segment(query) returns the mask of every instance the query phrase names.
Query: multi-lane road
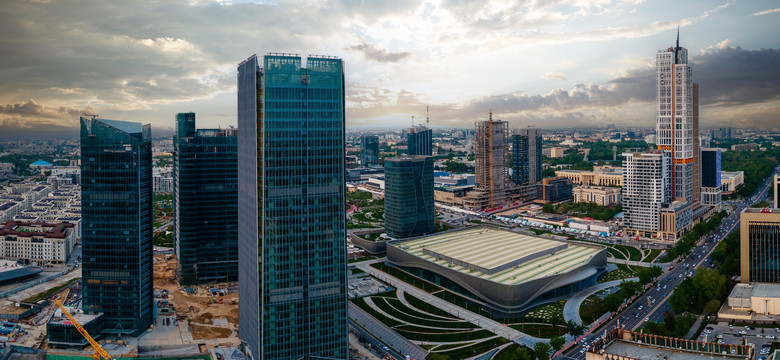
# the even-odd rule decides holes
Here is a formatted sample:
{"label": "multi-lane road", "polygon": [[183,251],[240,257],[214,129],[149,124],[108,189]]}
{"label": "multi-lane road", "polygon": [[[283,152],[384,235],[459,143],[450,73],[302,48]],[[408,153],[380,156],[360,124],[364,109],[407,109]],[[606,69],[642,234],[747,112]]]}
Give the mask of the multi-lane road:
{"label": "multi-lane road", "polygon": [[[623,328],[632,329],[640,327],[647,321],[662,321],[664,312],[671,311],[668,300],[676,286],[684,280],[688,275],[692,275],[698,267],[703,266],[711,267],[710,255],[718,243],[739,226],[739,215],[747,207],[764,199],[771,183],[771,174],[761,185],[751,197],[743,202],[731,202],[734,212],[724,219],[720,227],[698,247],[694,248],[688,256],[681,260],[670,270],[659,278],[657,285],[652,287],[618,315],[607,323],[602,329],[610,329],[620,324]],[[575,359],[580,360],[585,359],[584,347],[580,343],[560,356],[559,359]],[[582,343],[589,343],[603,335],[603,330],[582,338]],[[776,174],[780,167],[774,170]]]}

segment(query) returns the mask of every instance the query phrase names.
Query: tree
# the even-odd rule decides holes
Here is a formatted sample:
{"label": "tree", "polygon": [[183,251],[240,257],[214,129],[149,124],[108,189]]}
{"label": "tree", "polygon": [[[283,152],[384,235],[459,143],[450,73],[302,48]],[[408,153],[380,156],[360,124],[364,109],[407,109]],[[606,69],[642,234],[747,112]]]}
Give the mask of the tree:
{"label": "tree", "polygon": [[583,325],[575,323],[570,320],[566,322],[566,324],[568,333],[575,336],[578,336],[584,333],[585,328]]}
{"label": "tree", "polygon": [[720,300],[714,299],[712,299],[705,304],[704,309],[703,308],[704,313],[709,314],[717,313],[720,308],[721,304]]}
{"label": "tree", "polygon": [[548,343],[542,342],[538,342],[534,344],[533,351],[534,355],[537,360],[550,360],[550,355],[552,348]]}
{"label": "tree", "polygon": [[673,312],[665,312],[664,315],[664,324],[666,329],[670,331],[674,328],[675,316]]}
{"label": "tree", "polygon": [[687,278],[677,286],[675,290],[673,295],[669,298],[669,302],[672,309],[675,313],[682,313],[691,309],[695,296],[694,291],[693,282],[691,278]]}
{"label": "tree", "polygon": [[548,213],[555,213],[555,207],[551,204],[547,203],[543,205],[542,210],[543,212]]}
{"label": "tree", "polygon": [[565,344],[565,340],[564,338],[559,336],[560,337],[555,337],[551,339],[550,340],[550,344],[552,348],[556,351],[560,350],[563,346]]}

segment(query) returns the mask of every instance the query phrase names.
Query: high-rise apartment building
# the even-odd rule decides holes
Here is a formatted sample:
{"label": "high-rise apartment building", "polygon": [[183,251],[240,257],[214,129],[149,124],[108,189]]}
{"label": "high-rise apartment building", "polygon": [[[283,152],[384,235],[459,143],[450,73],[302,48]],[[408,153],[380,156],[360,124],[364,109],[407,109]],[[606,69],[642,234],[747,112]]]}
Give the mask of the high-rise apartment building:
{"label": "high-rise apartment building", "polygon": [[515,130],[517,131],[511,136],[512,150],[512,158],[513,162],[512,167],[513,171],[512,176],[512,180],[515,185],[534,184],[542,180],[542,137],[539,129],[533,128]]}
{"label": "high-rise apartment building", "polygon": [[238,280],[238,225],[237,144],[236,129],[195,129],[195,113],[181,113],[176,116],[176,135],[174,139],[174,232],[175,248],[178,259],[181,284],[194,284],[212,282],[229,282]]}
{"label": "high-rise apartment building", "polygon": [[780,209],[769,209],[747,208],[740,215],[740,247],[741,269],[741,282],[746,283],[756,282],[767,283],[780,283],[780,234]]}
{"label": "high-rise apartment building", "polygon": [[152,323],[154,307],[153,298],[152,197],[152,170],[151,127],[140,123],[83,117],[79,119],[81,124],[82,190],[82,257],[83,309],[87,312],[104,314],[104,332],[138,335],[147,329]]}
{"label": "high-rise apartment building", "polygon": [[775,174],[773,177],[772,181],[772,185],[774,194],[773,205],[774,208],[780,208],[780,174]]}
{"label": "high-rise apartment building", "polygon": [[371,135],[364,135],[361,140],[362,151],[361,156],[361,166],[366,167],[379,164],[379,140],[377,136]]}
{"label": "high-rise apartment building", "polygon": [[721,153],[719,149],[701,149],[701,201],[702,205],[711,206],[720,206],[722,197],[721,194]]}
{"label": "high-rise apartment building", "polygon": [[672,163],[672,187],[674,200],[689,203],[694,202],[695,188],[694,179],[695,175],[694,162],[697,156],[698,132],[695,119],[698,120],[698,111],[695,105],[695,91],[692,79],[692,68],[688,61],[688,52],[686,48],[679,47],[679,36],[676,44],[665,51],[659,51],[656,56],[657,75],[656,80],[657,89],[656,124],[657,145],[659,149],[670,152]]}
{"label": "high-rise apartment building", "polygon": [[668,151],[654,150],[642,153],[624,153],[623,188],[623,200],[624,220],[623,224],[627,234],[649,238],[654,236],[660,230],[659,213],[663,205],[672,202],[671,189],[671,161]]}
{"label": "high-rise apartment building", "polygon": [[432,130],[419,125],[419,126],[409,128],[407,131],[407,154],[410,156],[421,155],[428,156],[432,156]]}
{"label": "high-rise apartment building", "polygon": [[332,57],[309,57],[304,60],[297,55],[271,54],[263,57],[261,64],[255,55],[238,65],[238,106],[239,216],[239,336],[253,359],[348,359],[346,273],[346,249],[344,143],[345,129],[343,60]]}
{"label": "high-rise apartment building", "polygon": [[422,235],[434,232],[435,221],[433,167],[433,156],[409,156],[397,158],[387,159],[384,166],[385,172],[385,225],[388,235],[395,238],[404,238]]}
{"label": "high-rise apartment building", "polygon": [[506,198],[506,191],[508,180],[507,162],[509,129],[507,121],[493,120],[491,112],[487,121],[478,121],[475,125],[475,139],[474,143],[475,157],[476,189],[487,193],[487,206],[493,207],[504,205]]}

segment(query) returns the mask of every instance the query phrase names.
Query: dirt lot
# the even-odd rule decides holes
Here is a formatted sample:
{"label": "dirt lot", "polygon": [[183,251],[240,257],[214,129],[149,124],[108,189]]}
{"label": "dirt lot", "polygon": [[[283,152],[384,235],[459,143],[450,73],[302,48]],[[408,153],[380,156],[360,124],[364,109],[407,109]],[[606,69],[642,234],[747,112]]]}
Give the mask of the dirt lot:
{"label": "dirt lot", "polygon": [[231,329],[219,327],[210,327],[199,325],[191,324],[192,331],[192,335],[193,339],[197,340],[202,339],[210,339],[227,338],[231,333]]}
{"label": "dirt lot", "polygon": [[[222,296],[213,296],[208,292],[209,286],[192,286],[196,294],[187,294],[184,289],[179,287],[175,274],[177,263],[176,256],[167,261],[164,255],[155,255],[154,262],[154,283],[155,289],[168,290],[169,294],[168,300],[175,305],[177,317],[189,320],[191,324],[213,325],[212,319],[226,319],[229,324],[223,328],[192,326],[193,332],[193,338],[198,339],[227,337],[233,329],[237,329],[238,319],[238,293],[233,293]],[[213,303],[214,298],[223,300],[223,304]],[[213,287],[225,288],[228,284],[218,284]],[[230,305],[234,300],[237,305]]]}

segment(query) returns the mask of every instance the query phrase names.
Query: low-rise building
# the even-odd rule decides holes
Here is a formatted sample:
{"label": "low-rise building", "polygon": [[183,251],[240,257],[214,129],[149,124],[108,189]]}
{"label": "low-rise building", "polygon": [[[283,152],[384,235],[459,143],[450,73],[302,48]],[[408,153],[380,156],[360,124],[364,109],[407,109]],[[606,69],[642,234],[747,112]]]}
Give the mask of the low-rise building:
{"label": "low-rise building", "polygon": [[730,193],[736,190],[740,186],[744,184],[744,171],[739,171],[731,172],[721,171],[721,188],[723,193]]}
{"label": "low-rise building", "polygon": [[572,180],[564,177],[554,177],[552,178],[547,178],[542,180],[542,184],[540,186],[541,199],[546,202],[553,203],[563,202],[572,200]]}
{"label": "low-rise building", "polygon": [[595,168],[593,171],[577,170],[559,170],[555,171],[556,177],[565,177],[571,179],[573,184],[577,185],[594,186],[600,186],[623,187],[623,169],[619,167],[604,166]]}
{"label": "low-rise building", "polygon": [[0,229],[0,256],[6,259],[20,260],[29,265],[43,266],[53,264],[62,264],[66,263],[75,244],[74,225],[69,223],[36,223],[12,221],[6,221]]}
{"label": "low-rise building", "polygon": [[705,342],[693,340],[674,338],[665,336],[633,332],[627,329],[615,328],[607,332],[588,348],[585,359],[590,360],[625,360],[648,359],[667,359],[672,360],[676,359],[707,360],[717,359],[734,360],[748,360],[753,358],[755,351],[752,346],[745,345],[721,344],[714,342]]}
{"label": "low-rise building", "polygon": [[621,189],[616,187],[592,186],[578,186],[573,188],[573,192],[572,194],[574,203],[578,203],[582,202],[587,203],[596,203],[597,205],[604,206],[616,205],[620,204],[621,198]]}
{"label": "low-rise building", "polygon": [[726,302],[721,308],[718,313],[718,318],[727,321],[756,321],[773,322],[780,319],[780,284],[762,283],[741,283],[735,285]]}
{"label": "low-rise building", "polygon": [[747,143],[745,144],[736,144],[731,146],[731,150],[736,151],[750,151],[758,149],[758,144],[754,143]]}
{"label": "low-rise building", "polygon": [[558,298],[592,285],[598,275],[606,266],[606,249],[602,246],[565,242],[488,227],[471,227],[464,229],[388,243],[387,248],[387,264],[402,267],[411,273],[462,295],[469,301],[497,314],[513,314],[529,307],[536,301]]}

